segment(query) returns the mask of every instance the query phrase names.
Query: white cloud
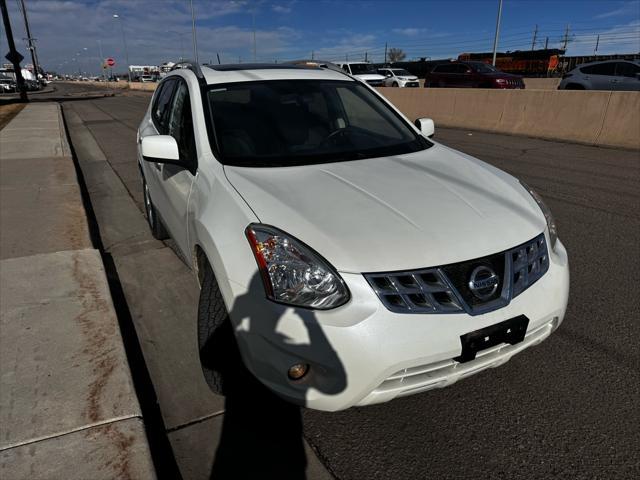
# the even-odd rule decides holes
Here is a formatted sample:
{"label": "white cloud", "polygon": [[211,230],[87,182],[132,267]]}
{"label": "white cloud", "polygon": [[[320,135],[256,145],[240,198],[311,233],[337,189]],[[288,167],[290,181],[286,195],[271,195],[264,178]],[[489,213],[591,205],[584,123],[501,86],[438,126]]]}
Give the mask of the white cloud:
{"label": "white cloud", "polygon": [[630,16],[635,15],[635,17],[640,17],[640,2],[636,1],[632,1],[623,3],[620,7],[603,13],[595,16],[594,19],[603,19],[625,15]]}
{"label": "white cloud", "polygon": [[[97,75],[101,61],[100,45],[103,57],[114,57],[120,70],[126,63],[121,27],[124,28],[130,64],[157,64],[184,56],[192,59],[191,15],[187,1],[136,0],[100,0],[91,3],[56,0],[31,0],[27,4],[32,32],[37,39],[38,56],[44,68],[66,73],[84,70]],[[246,61],[253,57],[253,33],[246,1],[196,0],[194,6],[197,22],[198,57],[204,62],[216,59],[216,53],[220,53],[223,61],[236,62],[240,56]],[[278,56],[299,38],[299,33],[290,27],[256,29],[257,57]],[[24,26],[15,2],[8,2],[14,34],[19,51],[26,57]],[[222,27],[211,18],[234,18],[235,22],[224,22]],[[114,12],[121,18],[113,19]]]}
{"label": "white cloud", "polygon": [[272,10],[277,13],[283,14],[287,14],[291,12],[292,8],[287,6],[281,5],[272,5]]}
{"label": "white cloud", "polygon": [[392,32],[396,34],[411,37],[415,37],[421,35],[423,35],[427,33],[427,29],[425,28],[415,28],[409,27],[407,28],[398,28],[392,29]]}

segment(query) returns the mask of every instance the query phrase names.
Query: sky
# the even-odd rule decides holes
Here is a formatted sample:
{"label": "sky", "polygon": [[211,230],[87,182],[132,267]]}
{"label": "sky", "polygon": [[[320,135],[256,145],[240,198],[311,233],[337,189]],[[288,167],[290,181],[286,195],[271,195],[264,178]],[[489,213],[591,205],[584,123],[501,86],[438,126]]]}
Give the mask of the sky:
{"label": "sky", "polygon": [[[486,52],[492,49],[499,0],[416,0],[410,1],[358,0],[193,0],[199,60],[204,63],[217,61],[218,54],[222,63],[250,62],[254,60],[254,28],[255,32],[255,60],[262,62],[283,61],[312,57],[329,61],[366,59],[376,62],[383,62],[385,46],[402,49],[409,59],[424,57],[436,59],[457,57],[462,52]],[[68,73],[85,72],[98,75],[102,58],[112,57],[123,71],[128,52],[129,65],[156,65],[182,57],[194,58],[189,0],[25,0],[33,37],[37,39],[38,58],[46,70]],[[565,29],[569,24],[567,55],[593,55],[599,33],[598,54],[640,53],[640,0],[504,0],[498,51],[530,49],[537,24],[536,48],[543,48],[547,37],[549,49],[562,46]],[[17,0],[7,0],[18,50],[27,58],[24,25]],[[0,53],[9,52],[3,28],[0,37]]]}

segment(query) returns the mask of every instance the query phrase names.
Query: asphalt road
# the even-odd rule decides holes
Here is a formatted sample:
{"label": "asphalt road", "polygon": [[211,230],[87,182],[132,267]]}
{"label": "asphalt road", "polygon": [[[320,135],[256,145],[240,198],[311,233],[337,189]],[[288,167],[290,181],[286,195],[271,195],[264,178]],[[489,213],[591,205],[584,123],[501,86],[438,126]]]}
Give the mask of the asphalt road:
{"label": "asphalt road", "polygon": [[[435,127],[437,141],[482,159],[526,181],[543,196],[556,216],[561,238],[569,252],[571,268],[570,304],[563,326],[544,343],[517,356],[500,368],[486,371],[446,388],[400,399],[384,404],[333,413],[302,411],[304,435],[329,471],[338,479],[455,479],[640,478],[640,345],[640,152],[601,148],[518,137]],[[135,130],[151,97],[147,94],[131,94],[69,102],[64,110],[73,109],[86,124],[138,206],[142,210],[139,182],[135,177]],[[73,87],[61,87],[58,97],[73,93]],[[153,383],[162,381],[160,374]]]}

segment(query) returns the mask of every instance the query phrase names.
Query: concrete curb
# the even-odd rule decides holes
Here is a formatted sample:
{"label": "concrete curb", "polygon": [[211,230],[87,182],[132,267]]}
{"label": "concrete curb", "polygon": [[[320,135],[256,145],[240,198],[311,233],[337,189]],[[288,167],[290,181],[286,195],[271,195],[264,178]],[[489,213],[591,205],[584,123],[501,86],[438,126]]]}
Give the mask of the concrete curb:
{"label": "concrete curb", "polygon": [[72,479],[101,478],[156,478],[143,422],[101,256],[91,243],[85,211],[59,104],[50,103],[28,104],[0,133],[0,192],[2,205],[0,223],[0,365],[0,477],[13,479],[62,478]]}

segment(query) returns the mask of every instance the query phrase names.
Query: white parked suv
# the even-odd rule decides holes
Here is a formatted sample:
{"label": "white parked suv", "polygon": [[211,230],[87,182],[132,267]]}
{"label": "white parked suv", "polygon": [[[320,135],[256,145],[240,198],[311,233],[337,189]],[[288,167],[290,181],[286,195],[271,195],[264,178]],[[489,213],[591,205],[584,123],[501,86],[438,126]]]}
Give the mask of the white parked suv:
{"label": "white parked suv", "polygon": [[384,84],[385,77],[379,74],[369,62],[346,62],[344,63],[337,63],[335,64],[347,73],[363,81],[372,86],[383,86]]}
{"label": "white parked suv", "polygon": [[405,69],[397,68],[381,68],[376,71],[385,78],[383,85],[389,87],[412,87],[416,88],[419,87],[419,81],[417,76],[413,75]]}
{"label": "white parked suv", "polygon": [[557,234],[553,217],[538,195],[517,179],[485,163],[433,141],[433,121],[419,118],[415,126],[370,86],[341,72],[314,67],[246,64],[180,68],[169,73],[160,83],[138,132],[138,160],[143,182],[146,213],[153,233],[159,239],[169,234],[196,274],[201,287],[198,323],[200,358],[205,377],[213,391],[222,392],[244,367],[281,397],[311,408],[331,411],[381,402],[444,386],[485,369],[501,365],[517,353],[546,339],[562,322],[568,300],[569,272],[567,253]]}

